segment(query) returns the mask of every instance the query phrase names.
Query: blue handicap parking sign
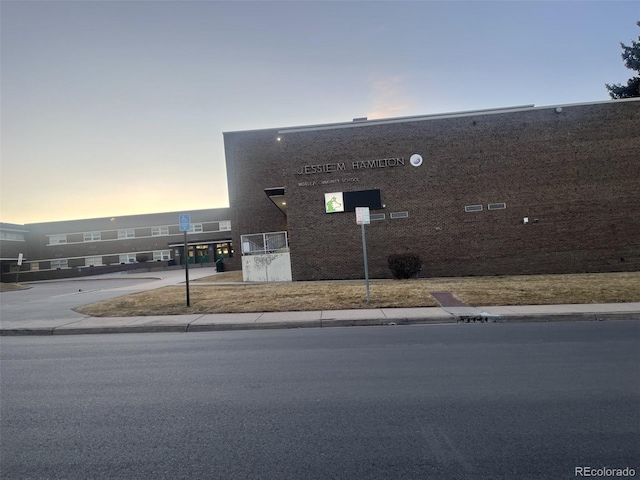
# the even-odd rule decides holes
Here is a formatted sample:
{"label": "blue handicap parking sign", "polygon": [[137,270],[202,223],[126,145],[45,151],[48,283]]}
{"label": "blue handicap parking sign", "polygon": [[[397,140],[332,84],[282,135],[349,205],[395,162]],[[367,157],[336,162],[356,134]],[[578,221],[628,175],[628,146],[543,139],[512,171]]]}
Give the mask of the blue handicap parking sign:
{"label": "blue handicap parking sign", "polygon": [[191,225],[190,214],[180,214],[179,217],[179,231],[190,231],[191,229]]}

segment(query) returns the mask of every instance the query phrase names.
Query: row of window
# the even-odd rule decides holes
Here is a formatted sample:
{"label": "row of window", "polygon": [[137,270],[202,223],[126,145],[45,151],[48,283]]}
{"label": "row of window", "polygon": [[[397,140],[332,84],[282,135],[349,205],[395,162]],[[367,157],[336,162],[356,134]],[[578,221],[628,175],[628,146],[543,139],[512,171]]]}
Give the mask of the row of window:
{"label": "row of window", "polygon": [[[48,262],[32,262],[29,268],[33,271],[39,271],[42,263],[50,263],[50,269],[65,269],[69,268],[69,259],[55,259]],[[129,263],[133,263],[140,261],[140,257],[144,254],[145,258],[147,254],[133,253],[123,254],[118,255],[118,261],[120,264]],[[167,261],[171,259],[171,254],[170,250],[161,250],[151,252],[153,261]],[[87,257],[84,257],[84,266],[88,267],[95,266],[100,266],[104,265],[102,256],[91,256]],[[148,257],[145,261],[150,259]]]}
{"label": "row of window", "polygon": [[14,232],[2,230],[0,230],[0,240],[15,241],[25,241],[25,237],[24,233],[18,232]]}
{"label": "row of window", "polygon": [[[140,235],[136,236],[136,229],[123,229],[117,230],[117,240],[136,238],[141,238],[148,237],[148,235]],[[49,240],[48,245],[55,245],[71,243],[77,243],[68,241],[68,236],[72,234],[58,234],[54,235],[48,235]],[[94,232],[83,232],[83,242],[94,242],[103,240],[101,230]],[[231,222],[228,220],[217,222],[212,222],[214,228],[208,231],[231,231]],[[158,226],[156,227],[151,227],[151,236],[166,236],[170,234],[169,231],[170,226]],[[192,234],[204,232],[202,223],[191,224],[191,229],[188,233]]]}

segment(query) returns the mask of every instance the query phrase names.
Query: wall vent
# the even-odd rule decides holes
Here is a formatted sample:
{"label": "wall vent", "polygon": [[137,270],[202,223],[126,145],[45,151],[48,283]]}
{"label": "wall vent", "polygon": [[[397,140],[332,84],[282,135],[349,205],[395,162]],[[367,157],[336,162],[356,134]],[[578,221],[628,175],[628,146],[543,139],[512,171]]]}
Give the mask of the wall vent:
{"label": "wall vent", "polygon": [[394,219],[399,218],[407,218],[408,216],[408,212],[406,211],[403,211],[399,212],[393,212],[390,214],[390,218]]}
{"label": "wall vent", "polygon": [[503,203],[492,203],[488,204],[488,210],[497,210],[506,209],[506,203],[502,202]]}
{"label": "wall vent", "polygon": [[464,207],[466,213],[467,212],[478,212],[483,211],[483,205],[469,205]]}

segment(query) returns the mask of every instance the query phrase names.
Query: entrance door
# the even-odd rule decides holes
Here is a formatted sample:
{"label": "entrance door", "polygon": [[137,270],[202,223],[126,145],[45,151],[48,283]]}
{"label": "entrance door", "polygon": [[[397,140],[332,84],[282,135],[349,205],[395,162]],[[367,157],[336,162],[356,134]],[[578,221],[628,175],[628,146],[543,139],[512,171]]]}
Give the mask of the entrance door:
{"label": "entrance door", "polygon": [[216,244],[215,256],[215,260],[228,258],[233,257],[233,251],[229,242],[221,243]]}
{"label": "entrance door", "polygon": [[196,263],[209,263],[210,261],[210,250],[209,252],[210,246],[208,245],[197,245],[195,246],[196,254]]}
{"label": "entrance door", "polygon": [[[193,246],[189,246],[188,249],[188,263],[190,264],[194,264],[195,259]],[[183,266],[185,262],[184,247],[178,249],[175,249],[179,251],[179,255],[180,263]]]}

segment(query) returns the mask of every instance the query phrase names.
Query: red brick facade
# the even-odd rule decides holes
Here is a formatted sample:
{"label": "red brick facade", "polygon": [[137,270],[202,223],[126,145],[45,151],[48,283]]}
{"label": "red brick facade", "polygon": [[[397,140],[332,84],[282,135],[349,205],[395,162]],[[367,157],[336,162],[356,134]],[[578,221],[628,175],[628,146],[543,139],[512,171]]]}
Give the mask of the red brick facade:
{"label": "red brick facade", "polygon": [[[360,229],[352,212],[325,214],[324,193],[380,189],[385,208],[370,213],[384,213],[386,218],[366,226],[370,277],[390,278],[386,257],[393,253],[415,252],[421,255],[424,265],[421,276],[446,276],[631,271],[640,270],[640,103],[639,99],[553,107],[522,108],[320,126],[225,133],[225,141],[234,245],[240,245],[240,234],[288,230],[294,280],[364,278]],[[267,198],[264,188],[285,187],[287,206],[287,217]],[[415,168],[408,162],[413,153],[423,156],[423,164]],[[488,204],[505,203],[505,209],[488,210]],[[465,212],[465,206],[482,205],[482,211]],[[408,212],[407,218],[390,218],[393,212]],[[393,162],[384,159],[403,159],[404,165]]]}

